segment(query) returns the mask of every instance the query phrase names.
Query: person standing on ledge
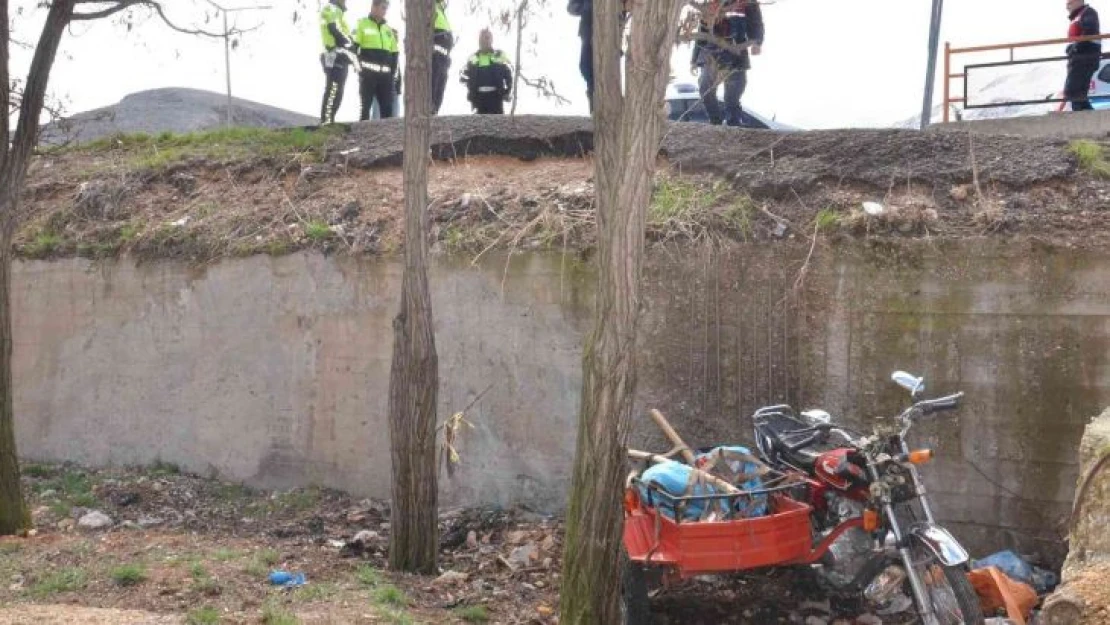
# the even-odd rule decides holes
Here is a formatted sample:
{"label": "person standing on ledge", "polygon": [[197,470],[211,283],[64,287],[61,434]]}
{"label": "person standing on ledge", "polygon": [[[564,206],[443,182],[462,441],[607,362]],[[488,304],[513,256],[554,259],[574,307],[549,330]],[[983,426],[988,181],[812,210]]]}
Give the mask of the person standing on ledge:
{"label": "person standing on ledge", "polygon": [[331,0],[322,8],[320,18],[324,52],[320,55],[326,79],[326,83],[321,112],[321,125],[334,123],[336,113],[342,100],[350,62],[346,51],[351,45],[349,28],[345,18],[346,0]]}
{"label": "person standing on ledge", "polygon": [[[691,72],[699,75],[699,90],[711,125],[743,126],[741,99],[747,85],[747,71],[751,66],[750,55],[760,55],[765,32],[762,14],[759,3],[748,0],[740,0],[730,3],[710,2],[702,19],[699,32],[712,40],[699,39],[695,42],[691,64]],[[717,95],[717,91],[720,84],[724,84],[724,115]]]}
{"label": "person standing on ledge", "polygon": [[437,116],[443,101],[451,63],[450,54],[454,44],[454,39],[450,23],[446,14],[447,0],[436,0],[435,7],[434,36],[434,51],[432,61],[432,114]]}
{"label": "person standing on ledge", "polygon": [[1088,97],[1091,81],[1100,64],[1101,52],[1101,40],[1081,41],[1080,38],[1101,35],[1098,13],[1082,0],[1066,0],[1066,6],[1069,13],[1069,26],[1068,39],[1072,41],[1067,47],[1067,76],[1064,89],[1064,99],[1071,102],[1072,111],[1093,110]]}
{"label": "person standing on ledge", "polygon": [[360,20],[357,25],[352,37],[358,54],[360,83],[360,121],[370,120],[371,105],[376,99],[381,119],[393,118],[394,93],[400,93],[400,74],[398,70],[398,39],[396,33],[386,22],[386,15],[389,5],[388,0],[373,0],[370,15]]}
{"label": "person standing on ledge", "polygon": [[493,50],[493,35],[489,29],[482,29],[479,38],[479,51],[471,57],[462,74],[462,81],[468,87],[468,99],[477,114],[504,114],[504,102],[511,98],[512,82],[512,69],[508,58],[499,50]]}

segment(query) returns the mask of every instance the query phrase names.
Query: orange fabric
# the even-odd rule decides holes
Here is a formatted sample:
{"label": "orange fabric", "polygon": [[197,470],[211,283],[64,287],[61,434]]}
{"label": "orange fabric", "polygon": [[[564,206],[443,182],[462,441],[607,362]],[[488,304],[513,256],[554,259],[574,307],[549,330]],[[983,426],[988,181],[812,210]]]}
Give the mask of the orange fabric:
{"label": "orange fabric", "polygon": [[979,598],[984,612],[990,614],[1001,608],[1005,609],[1009,619],[1020,625],[1026,625],[1027,619],[1037,602],[1036,591],[1029,585],[1012,579],[995,566],[971,571],[968,576]]}

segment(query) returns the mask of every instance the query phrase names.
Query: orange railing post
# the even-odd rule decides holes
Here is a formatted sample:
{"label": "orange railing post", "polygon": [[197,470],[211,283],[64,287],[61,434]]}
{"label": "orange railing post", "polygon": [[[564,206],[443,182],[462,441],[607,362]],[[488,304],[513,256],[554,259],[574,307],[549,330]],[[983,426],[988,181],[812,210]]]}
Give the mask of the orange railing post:
{"label": "orange railing post", "polygon": [[951,46],[950,42],[945,42],[944,66],[943,105],[942,118],[944,123],[949,123],[950,96],[950,88],[951,72],[950,68]]}

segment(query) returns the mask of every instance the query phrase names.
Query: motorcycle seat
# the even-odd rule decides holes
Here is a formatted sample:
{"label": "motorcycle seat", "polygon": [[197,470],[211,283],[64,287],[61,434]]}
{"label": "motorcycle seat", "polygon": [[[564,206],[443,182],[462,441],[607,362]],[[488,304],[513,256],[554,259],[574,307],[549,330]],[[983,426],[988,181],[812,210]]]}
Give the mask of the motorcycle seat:
{"label": "motorcycle seat", "polygon": [[794,416],[783,412],[770,413],[756,416],[755,427],[759,439],[759,447],[770,457],[766,459],[774,464],[783,463],[807,472],[812,472],[815,464],[821,454],[833,448],[833,446],[819,442],[800,449],[790,449],[790,443],[796,444],[808,435],[791,435],[790,432],[809,428],[809,424]]}

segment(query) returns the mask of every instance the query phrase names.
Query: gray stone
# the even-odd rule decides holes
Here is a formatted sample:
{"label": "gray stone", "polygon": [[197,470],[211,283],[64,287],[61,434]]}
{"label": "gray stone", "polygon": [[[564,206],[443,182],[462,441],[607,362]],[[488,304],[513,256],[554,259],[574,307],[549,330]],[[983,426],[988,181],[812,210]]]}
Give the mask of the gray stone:
{"label": "gray stone", "polygon": [[514,548],[506,560],[514,570],[530,566],[538,558],[539,550],[534,542]]}
{"label": "gray stone", "polygon": [[78,527],[90,530],[97,530],[106,529],[112,527],[114,523],[112,519],[107,515],[99,511],[93,510],[84,514],[78,521]]}

